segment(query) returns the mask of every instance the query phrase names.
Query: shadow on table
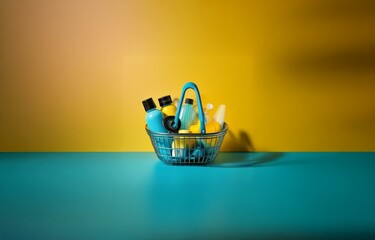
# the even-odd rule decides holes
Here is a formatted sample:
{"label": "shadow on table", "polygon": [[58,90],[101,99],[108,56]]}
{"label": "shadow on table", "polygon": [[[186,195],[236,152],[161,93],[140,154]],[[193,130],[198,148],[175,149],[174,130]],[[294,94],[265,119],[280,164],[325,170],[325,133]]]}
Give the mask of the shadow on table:
{"label": "shadow on table", "polygon": [[217,157],[212,164],[207,166],[214,167],[224,167],[228,168],[247,167],[254,167],[270,165],[274,165],[274,162],[281,158],[284,154],[280,152],[236,152],[231,153],[219,153]]}
{"label": "shadow on table", "polygon": [[251,167],[258,166],[269,165],[280,158],[284,154],[280,152],[254,152],[255,150],[254,145],[249,134],[245,130],[240,130],[236,135],[232,130],[228,129],[227,135],[222,147],[224,149],[231,152],[223,153],[219,153],[217,157],[212,164],[208,166],[215,167]]}

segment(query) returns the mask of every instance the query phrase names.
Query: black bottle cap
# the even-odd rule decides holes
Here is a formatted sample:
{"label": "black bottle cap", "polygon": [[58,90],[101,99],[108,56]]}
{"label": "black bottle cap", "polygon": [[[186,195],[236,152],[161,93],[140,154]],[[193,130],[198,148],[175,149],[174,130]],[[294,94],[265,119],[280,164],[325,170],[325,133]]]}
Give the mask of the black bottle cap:
{"label": "black bottle cap", "polygon": [[170,95],[169,95],[162,97],[158,99],[160,107],[163,107],[172,103],[172,100]]}
{"label": "black bottle cap", "polygon": [[152,98],[148,98],[150,99],[147,99],[143,101],[142,101],[145,111],[149,111],[148,110],[156,108],[156,106]]}
{"label": "black bottle cap", "polygon": [[186,97],[185,103],[187,104],[191,104],[192,105],[194,101],[193,99],[187,98]]}

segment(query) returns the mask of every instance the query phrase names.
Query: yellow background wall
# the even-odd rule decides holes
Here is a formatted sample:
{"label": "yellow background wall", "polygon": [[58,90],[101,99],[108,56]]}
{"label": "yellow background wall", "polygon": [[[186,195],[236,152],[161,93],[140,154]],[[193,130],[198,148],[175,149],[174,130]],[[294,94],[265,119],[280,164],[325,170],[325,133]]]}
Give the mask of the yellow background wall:
{"label": "yellow background wall", "polygon": [[224,102],[227,106],[227,120],[230,130],[221,150],[238,151],[256,150],[261,151],[375,151],[375,9],[371,1],[273,0],[244,1],[228,0],[169,1],[139,0],[130,1],[108,0],[57,0],[8,0],[0,1],[0,151],[152,151],[151,144],[144,129],[144,112],[141,101],[151,96],[155,99],[166,94],[178,97],[183,84],[188,81],[197,82],[205,103],[211,102],[216,106]]}

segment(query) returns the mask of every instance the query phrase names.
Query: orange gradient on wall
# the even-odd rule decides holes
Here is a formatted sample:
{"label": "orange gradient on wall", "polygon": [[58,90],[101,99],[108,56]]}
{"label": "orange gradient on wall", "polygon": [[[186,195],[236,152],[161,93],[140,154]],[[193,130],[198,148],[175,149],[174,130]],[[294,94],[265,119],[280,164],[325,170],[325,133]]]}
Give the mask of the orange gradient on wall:
{"label": "orange gradient on wall", "polygon": [[226,120],[230,130],[221,149],[225,151],[375,151],[375,36],[374,31],[375,15],[371,1],[325,1],[321,0],[295,1],[258,0],[250,1],[155,1],[151,0],[121,1],[82,0],[72,1],[21,0],[0,2],[0,151],[151,151],[152,147],[145,130],[144,112],[141,101],[149,97],[156,99],[167,94],[178,97],[183,84],[188,81],[196,82],[202,94],[204,103],[227,104]]}

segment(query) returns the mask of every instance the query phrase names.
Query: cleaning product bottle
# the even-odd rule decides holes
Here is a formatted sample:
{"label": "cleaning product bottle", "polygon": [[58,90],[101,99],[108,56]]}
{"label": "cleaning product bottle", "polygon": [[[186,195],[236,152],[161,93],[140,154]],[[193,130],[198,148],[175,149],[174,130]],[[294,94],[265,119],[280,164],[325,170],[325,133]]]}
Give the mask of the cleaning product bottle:
{"label": "cleaning product bottle", "polygon": [[225,115],[226,107],[225,105],[221,104],[218,108],[213,118],[213,120],[219,123],[221,127],[221,129],[223,128]]}
{"label": "cleaning product bottle", "polygon": [[[180,140],[182,140],[184,145],[188,148],[191,149],[194,147],[195,142],[195,138],[191,136],[187,136],[181,135]],[[178,134],[191,134],[191,131],[189,130],[179,130]]]}
{"label": "cleaning product bottle", "polygon": [[209,103],[205,106],[207,107],[204,109],[205,121],[205,123],[208,123],[210,120],[209,112],[213,109],[213,104]]}
{"label": "cleaning product bottle", "polygon": [[156,109],[156,106],[152,98],[150,98],[143,101],[142,101],[145,111],[147,112],[146,117],[146,122],[149,129],[154,132],[165,133],[169,132],[164,128],[162,123],[163,121],[163,114],[160,110]]}
{"label": "cleaning product bottle", "polygon": [[[213,133],[220,132],[221,128],[222,130],[222,125],[224,123],[223,110],[225,115],[225,107],[224,105],[220,105],[215,115],[221,122],[217,121],[215,118],[211,119],[210,120],[209,114],[209,110],[210,112],[213,108],[213,104],[208,103],[204,111],[205,117],[205,123],[206,133]],[[189,130],[193,133],[200,133],[200,121],[198,120],[199,121],[195,124],[190,126]],[[223,107],[221,106],[224,106],[224,110],[222,109]],[[217,113],[217,117],[216,115]]]}
{"label": "cleaning product bottle", "polygon": [[[194,149],[195,141],[195,140],[193,137],[189,136],[184,137],[186,136],[181,135],[181,136],[176,137],[174,141],[172,143],[172,156],[175,157],[184,157],[188,156],[190,152]],[[181,134],[187,134],[192,133],[188,130],[179,130],[178,133]]]}
{"label": "cleaning product bottle", "polygon": [[[209,113],[213,108],[213,104],[209,103],[205,106],[207,107],[203,109],[204,111],[205,123],[208,123],[210,121],[210,117]],[[194,109],[197,113],[196,119],[195,120],[193,124],[197,124],[197,123],[199,120],[198,110],[198,106],[196,105],[194,105]]]}
{"label": "cleaning product bottle", "polygon": [[[220,132],[221,128],[220,123],[217,123],[219,122],[213,120],[208,123],[205,124],[206,132],[207,133],[213,133]],[[190,126],[189,131],[190,129],[191,133],[199,134],[200,132],[200,121],[197,122],[199,123]]]}
{"label": "cleaning product bottle", "polygon": [[162,97],[158,99],[161,110],[165,117],[168,116],[175,116],[176,114],[176,107],[173,103],[172,105],[172,100],[170,95],[168,95],[163,97]]}
{"label": "cleaning product bottle", "polygon": [[193,107],[193,99],[187,98],[186,97],[185,103],[186,104],[182,106],[181,112],[179,118],[181,122],[181,128],[179,129],[185,130],[189,130],[189,128],[193,123],[194,122],[196,117],[196,113]]}

